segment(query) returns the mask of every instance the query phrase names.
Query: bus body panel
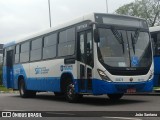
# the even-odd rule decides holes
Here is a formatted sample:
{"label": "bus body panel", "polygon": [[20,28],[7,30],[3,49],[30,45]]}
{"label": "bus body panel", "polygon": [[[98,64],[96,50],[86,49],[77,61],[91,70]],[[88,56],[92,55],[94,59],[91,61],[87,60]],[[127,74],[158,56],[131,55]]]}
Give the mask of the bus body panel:
{"label": "bus body panel", "polygon": [[5,66],[3,66],[3,85],[7,87],[8,88],[13,88],[14,86],[13,72],[13,69],[9,67]]}
{"label": "bus body panel", "polygon": [[154,65],[155,63],[154,72],[154,77],[153,82],[154,86],[159,86],[160,84],[160,57],[158,56],[154,56]]}
{"label": "bus body panel", "polygon": [[[76,78],[76,73],[77,67],[74,65],[64,65],[64,60],[62,59],[58,59],[53,60],[49,60],[40,62],[26,63],[21,65],[21,64],[14,65],[14,89],[18,89],[18,80],[19,76],[23,76],[24,80],[26,84],[26,88],[29,90],[45,91],[49,91],[60,92],[60,79],[62,74],[66,73],[70,73],[73,77],[73,80],[75,76]],[[56,69],[57,68],[59,69]]]}
{"label": "bus body panel", "polygon": [[151,35],[152,41],[154,48],[153,46],[154,56],[154,65],[155,63],[154,72],[154,77],[153,81],[154,87],[160,87],[160,26],[153,26],[155,27],[151,27],[149,28]]}
{"label": "bus body panel", "polygon": [[115,83],[109,82],[102,80],[94,79],[93,82],[93,94],[97,95],[106,94],[112,94],[123,93],[127,93],[127,90],[130,89],[135,89],[137,93],[138,92],[152,92],[153,86],[152,80],[146,82],[142,82],[128,83],[130,82],[126,83],[128,82],[124,83]]}

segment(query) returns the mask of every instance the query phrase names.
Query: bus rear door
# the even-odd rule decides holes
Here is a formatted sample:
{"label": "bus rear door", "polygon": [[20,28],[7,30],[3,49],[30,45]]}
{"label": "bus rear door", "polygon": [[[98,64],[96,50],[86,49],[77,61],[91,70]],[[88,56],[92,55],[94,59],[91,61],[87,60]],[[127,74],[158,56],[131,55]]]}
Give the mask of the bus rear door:
{"label": "bus rear door", "polygon": [[13,88],[14,81],[13,80],[13,63],[14,51],[13,50],[9,50],[8,52],[7,50],[7,54],[6,58],[7,56],[6,61],[6,73],[7,71],[6,76],[6,84],[7,86],[5,87],[9,88]]}

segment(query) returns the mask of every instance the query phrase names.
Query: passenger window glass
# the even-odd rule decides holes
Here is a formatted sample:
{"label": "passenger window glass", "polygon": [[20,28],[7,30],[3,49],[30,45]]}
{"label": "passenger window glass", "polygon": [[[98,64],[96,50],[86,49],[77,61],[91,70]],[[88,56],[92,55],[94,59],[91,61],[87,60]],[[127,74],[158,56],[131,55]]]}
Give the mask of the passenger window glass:
{"label": "passenger window glass", "polygon": [[69,29],[68,29],[64,31],[60,32],[59,37],[58,52],[58,56],[60,56],[73,55],[74,54],[75,46],[75,28],[74,27]]}
{"label": "passenger window glass", "polygon": [[33,50],[37,49],[42,48],[42,38],[40,38],[32,41],[32,45],[31,49]]}
{"label": "passenger window glass", "polygon": [[23,43],[21,46],[21,53],[24,52],[29,51],[29,42],[25,42],[27,43]]}
{"label": "passenger window glass", "polygon": [[53,34],[46,36],[44,39],[44,47],[53,45],[57,44],[57,34]]}
{"label": "passenger window glass", "polygon": [[47,59],[56,57],[57,49],[57,33],[49,35],[44,38],[44,42],[43,55],[43,59]]}

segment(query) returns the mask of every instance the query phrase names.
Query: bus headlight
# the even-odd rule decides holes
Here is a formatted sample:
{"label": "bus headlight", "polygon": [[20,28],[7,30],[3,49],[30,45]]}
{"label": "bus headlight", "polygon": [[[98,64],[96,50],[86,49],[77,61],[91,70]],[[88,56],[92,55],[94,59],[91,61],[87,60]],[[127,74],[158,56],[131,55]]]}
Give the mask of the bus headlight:
{"label": "bus headlight", "polygon": [[97,70],[102,80],[105,80],[109,82],[112,82],[112,80],[110,80],[110,79],[102,70],[98,69]]}

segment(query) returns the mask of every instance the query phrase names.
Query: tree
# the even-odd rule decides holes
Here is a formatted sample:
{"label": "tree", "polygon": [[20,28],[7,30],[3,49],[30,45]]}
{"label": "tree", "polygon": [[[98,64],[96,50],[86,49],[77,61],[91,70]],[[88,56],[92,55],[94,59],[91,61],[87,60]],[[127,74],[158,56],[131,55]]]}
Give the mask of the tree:
{"label": "tree", "polygon": [[121,14],[126,15],[134,16],[146,19],[148,22],[149,26],[153,26],[160,25],[160,3],[159,5],[160,0],[134,0],[136,1],[122,6],[115,11],[117,14]]}

